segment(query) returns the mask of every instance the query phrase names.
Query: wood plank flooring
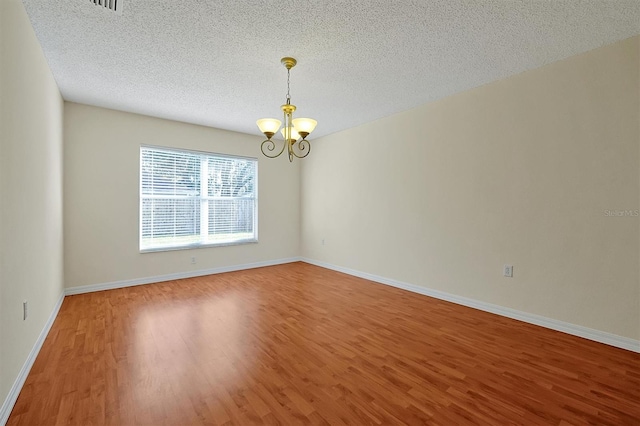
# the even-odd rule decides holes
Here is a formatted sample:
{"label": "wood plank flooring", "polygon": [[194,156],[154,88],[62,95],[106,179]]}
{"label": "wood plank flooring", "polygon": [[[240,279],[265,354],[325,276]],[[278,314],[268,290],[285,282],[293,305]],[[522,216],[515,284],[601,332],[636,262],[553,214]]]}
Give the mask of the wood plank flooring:
{"label": "wood plank flooring", "polygon": [[620,349],[371,282],[307,264],[295,263],[284,265],[66,297],[8,421],[8,425],[76,425],[299,424],[422,424],[445,425],[472,424],[640,425],[640,354]]}

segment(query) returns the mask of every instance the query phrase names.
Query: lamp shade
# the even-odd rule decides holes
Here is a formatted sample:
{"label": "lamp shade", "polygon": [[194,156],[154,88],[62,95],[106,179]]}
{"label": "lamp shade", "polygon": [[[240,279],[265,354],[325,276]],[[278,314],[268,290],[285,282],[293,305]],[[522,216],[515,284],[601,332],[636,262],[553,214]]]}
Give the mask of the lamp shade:
{"label": "lamp shade", "polygon": [[[298,132],[295,128],[291,127],[291,135],[290,139],[293,140],[297,140],[300,136]],[[286,128],[284,126],[281,130],[281,133],[286,140],[285,132]]]}
{"label": "lamp shade", "polygon": [[315,128],[317,124],[316,120],[309,118],[297,118],[292,120],[292,122],[298,132],[305,132],[308,134],[312,132]]}
{"label": "lamp shade", "polygon": [[277,119],[269,118],[259,119],[256,123],[262,133],[269,133],[273,134],[277,133],[277,132],[281,125],[281,121]]}

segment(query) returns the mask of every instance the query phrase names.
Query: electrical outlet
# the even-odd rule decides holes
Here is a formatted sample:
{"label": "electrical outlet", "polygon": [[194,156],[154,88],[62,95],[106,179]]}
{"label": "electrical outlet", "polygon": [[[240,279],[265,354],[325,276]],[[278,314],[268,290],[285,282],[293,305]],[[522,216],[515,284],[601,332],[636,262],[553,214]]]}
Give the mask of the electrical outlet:
{"label": "electrical outlet", "polygon": [[28,303],[25,299],[25,301],[23,301],[23,320],[26,320],[28,316]]}
{"label": "electrical outlet", "polygon": [[503,274],[504,277],[513,277],[513,266],[511,265],[504,265]]}
{"label": "electrical outlet", "polygon": [[191,257],[191,264],[196,264],[196,257]]}

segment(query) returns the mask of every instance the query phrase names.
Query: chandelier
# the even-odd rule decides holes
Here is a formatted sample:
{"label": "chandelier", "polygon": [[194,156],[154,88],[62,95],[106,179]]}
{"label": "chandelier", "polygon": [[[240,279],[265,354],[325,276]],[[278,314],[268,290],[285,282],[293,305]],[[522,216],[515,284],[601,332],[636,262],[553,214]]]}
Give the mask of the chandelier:
{"label": "chandelier", "polygon": [[287,88],[286,103],[280,107],[283,112],[284,125],[280,131],[283,137],[284,141],[281,149],[274,154],[276,150],[276,143],[272,139],[274,135],[278,132],[282,123],[280,120],[271,118],[259,119],[256,123],[261,132],[268,138],[261,143],[261,151],[266,157],[275,158],[281,155],[286,147],[288,151],[289,162],[292,162],[294,157],[303,158],[307,156],[310,152],[311,147],[310,143],[306,138],[316,127],[317,121],[310,118],[293,118],[293,113],[296,109],[295,105],[291,104],[290,89],[290,71],[297,63],[296,59],[289,57],[283,57],[280,62],[287,68]]}

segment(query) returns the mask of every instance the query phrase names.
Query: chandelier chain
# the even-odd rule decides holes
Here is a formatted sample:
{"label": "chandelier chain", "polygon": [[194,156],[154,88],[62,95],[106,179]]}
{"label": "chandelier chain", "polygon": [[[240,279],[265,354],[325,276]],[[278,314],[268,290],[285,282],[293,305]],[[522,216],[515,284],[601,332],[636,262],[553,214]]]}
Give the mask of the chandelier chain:
{"label": "chandelier chain", "polygon": [[290,104],[290,69],[287,69],[287,88],[286,103],[289,104]]}

